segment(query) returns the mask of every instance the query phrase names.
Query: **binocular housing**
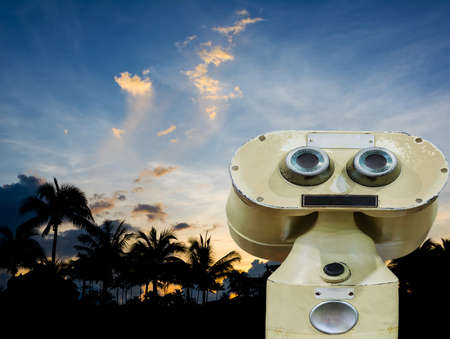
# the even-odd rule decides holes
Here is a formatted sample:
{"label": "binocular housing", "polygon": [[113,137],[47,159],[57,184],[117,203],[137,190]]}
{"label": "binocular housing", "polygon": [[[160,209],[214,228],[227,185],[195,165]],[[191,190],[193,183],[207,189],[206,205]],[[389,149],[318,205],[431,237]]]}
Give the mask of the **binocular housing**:
{"label": "binocular housing", "polygon": [[260,135],[249,141],[235,152],[229,168],[233,187],[227,203],[228,224],[233,238],[241,248],[253,255],[272,260],[282,261],[288,254],[295,240],[310,229],[321,211],[353,212],[356,224],[375,241],[378,252],[384,260],[404,256],[418,247],[426,237],[436,215],[437,207],[436,200],[447,179],[448,165],[442,153],[431,142],[404,133],[374,132],[281,131]]}
{"label": "binocular housing", "polygon": [[252,255],[283,262],[267,281],[266,339],[318,339],[336,335],[343,339],[396,339],[398,334],[398,279],[385,265],[384,260],[401,257],[413,251],[424,241],[436,216],[438,195],[446,183],[448,175],[448,164],[442,153],[431,143],[420,138],[403,133],[379,132],[280,131],[261,135],[249,141],[236,151],[229,168],[233,186],[226,207],[230,235],[240,247]]}

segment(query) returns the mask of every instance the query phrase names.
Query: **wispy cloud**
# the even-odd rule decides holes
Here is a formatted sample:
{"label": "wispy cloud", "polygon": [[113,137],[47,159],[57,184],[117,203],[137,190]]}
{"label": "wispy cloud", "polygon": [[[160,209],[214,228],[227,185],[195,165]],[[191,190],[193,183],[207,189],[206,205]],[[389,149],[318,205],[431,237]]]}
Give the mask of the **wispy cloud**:
{"label": "wispy cloud", "polygon": [[245,9],[240,10],[236,11],[237,16],[238,15],[247,16],[249,15],[249,12]]}
{"label": "wispy cloud", "polygon": [[134,180],[135,183],[142,182],[150,181],[152,177],[158,177],[163,176],[177,169],[177,167],[173,166],[164,167],[162,166],[158,166],[152,169],[145,169],[140,173],[138,178]]}
{"label": "wispy cloud", "polygon": [[175,125],[171,125],[170,127],[165,130],[159,131],[157,134],[157,136],[161,136],[169,134],[176,130],[176,126]]}
{"label": "wispy cloud", "polygon": [[214,120],[216,118],[217,112],[216,114],[217,108],[217,106],[210,106],[205,109],[205,110],[208,115],[210,120]]}
{"label": "wispy cloud", "polygon": [[[197,101],[204,113],[205,121],[211,121],[216,120],[226,101],[244,96],[240,87],[235,85],[224,84],[218,79],[212,77],[209,73],[209,66],[214,65],[217,69],[223,62],[231,62],[236,59],[232,52],[232,37],[237,35],[245,30],[246,26],[264,20],[261,18],[250,18],[247,10],[236,11],[238,16],[248,16],[237,21],[232,26],[218,27],[214,27],[213,30],[225,35],[228,37],[228,46],[224,47],[219,45],[215,45],[212,41],[200,44],[200,49],[197,53],[202,62],[196,65],[193,69],[185,71],[184,73],[198,90],[199,94]],[[210,134],[215,129],[210,129]]]}
{"label": "wispy cloud", "polygon": [[[259,22],[265,20],[262,18],[254,18],[246,17],[248,18],[244,18],[237,21],[232,25],[231,26],[215,27],[212,29],[223,34],[227,37],[229,42],[231,43],[233,39],[233,36],[237,35],[244,31],[245,30],[247,25]],[[247,11],[241,11],[237,14],[244,15],[248,15]]]}
{"label": "wispy cloud", "polygon": [[210,50],[203,49],[197,53],[204,62],[204,64],[208,65],[208,64],[212,63],[216,66],[219,66],[222,62],[234,60],[234,56],[227,52],[221,47],[217,46]]}
{"label": "wispy cloud", "polygon": [[196,39],[197,39],[197,35],[190,35],[192,36],[188,36],[184,41],[180,42],[175,42],[175,46],[178,48],[183,48],[187,46],[189,44]]}
{"label": "wispy cloud", "polygon": [[123,134],[126,132],[122,129],[114,128],[113,126],[112,131],[112,132],[114,136],[115,137],[119,139],[121,138],[122,134]]}

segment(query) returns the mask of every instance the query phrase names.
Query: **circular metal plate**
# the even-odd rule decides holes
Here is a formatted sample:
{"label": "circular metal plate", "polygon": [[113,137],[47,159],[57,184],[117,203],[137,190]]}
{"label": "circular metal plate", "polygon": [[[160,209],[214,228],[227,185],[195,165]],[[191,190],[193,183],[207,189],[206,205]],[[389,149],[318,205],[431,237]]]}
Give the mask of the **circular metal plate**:
{"label": "circular metal plate", "polygon": [[341,301],[325,301],[315,306],[310,313],[310,321],[314,328],[321,332],[328,334],[340,334],[348,332],[355,326],[358,321],[358,313],[355,307],[349,303]]}

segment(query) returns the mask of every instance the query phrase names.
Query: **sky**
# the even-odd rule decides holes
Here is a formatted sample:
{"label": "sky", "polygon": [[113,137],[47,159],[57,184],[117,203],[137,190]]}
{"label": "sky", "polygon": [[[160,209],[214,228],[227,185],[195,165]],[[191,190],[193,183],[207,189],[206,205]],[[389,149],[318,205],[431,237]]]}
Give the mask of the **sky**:
{"label": "sky", "polygon": [[[159,229],[174,227],[178,238],[183,241],[209,231],[218,257],[237,249],[243,256],[242,265],[248,267],[255,258],[245,253],[234,244],[226,227],[225,204],[231,185],[227,168],[235,150],[251,138],[266,132],[289,129],[310,130],[351,130],[404,131],[431,141],[448,156],[450,149],[450,2],[436,1],[171,1],[2,1],[0,5],[0,168],[0,207],[5,223],[14,228],[24,218],[17,215],[14,206],[41,183],[57,178],[60,183],[72,183],[86,193],[96,221],[123,219],[137,229],[148,231],[153,225]],[[439,213],[430,234],[433,238],[450,237],[450,190],[447,186],[442,193]],[[70,246],[76,234],[67,224],[60,235]],[[59,253],[67,249],[61,239]]]}

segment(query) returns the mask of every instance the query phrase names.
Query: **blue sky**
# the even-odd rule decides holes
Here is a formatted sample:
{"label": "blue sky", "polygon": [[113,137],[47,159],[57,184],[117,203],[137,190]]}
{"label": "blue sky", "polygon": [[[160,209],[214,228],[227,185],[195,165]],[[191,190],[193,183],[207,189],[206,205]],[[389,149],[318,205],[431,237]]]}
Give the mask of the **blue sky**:
{"label": "blue sky", "polygon": [[[178,230],[181,240],[209,229],[217,245],[219,254],[237,248],[227,233],[224,207],[230,184],[226,167],[235,149],[250,138],[269,131],[287,129],[391,130],[408,132],[430,140],[446,154],[450,153],[448,134],[450,127],[450,8],[449,2],[330,1],[23,1],[3,1],[0,6],[0,150],[3,160],[0,164],[0,185],[22,184],[19,175],[73,183],[86,192],[97,212],[97,221],[107,218],[126,218],[129,223],[146,230],[152,223],[161,227],[185,223],[190,226]],[[431,234],[435,236],[448,235],[450,192],[448,188],[443,191],[440,213]]]}

